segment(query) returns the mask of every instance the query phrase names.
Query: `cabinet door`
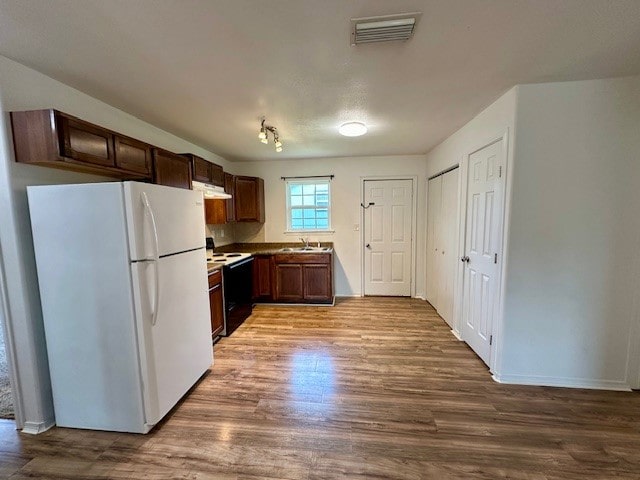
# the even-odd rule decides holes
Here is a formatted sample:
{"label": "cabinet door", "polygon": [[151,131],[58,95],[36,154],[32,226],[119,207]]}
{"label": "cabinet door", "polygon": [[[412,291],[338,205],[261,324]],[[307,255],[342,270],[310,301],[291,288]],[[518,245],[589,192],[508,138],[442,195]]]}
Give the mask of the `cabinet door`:
{"label": "cabinet door", "polygon": [[332,286],[330,265],[326,264],[317,265],[315,264],[303,264],[303,295],[305,301],[332,301]]}
{"label": "cabinet door", "polygon": [[226,193],[231,194],[233,198],[224,200],[226,204],[226,216],[227,222],[235,222],[236,219],[235,214],[235,178],[232,174],[224,173],[224,188]]}
{"label": "cabinet door", "polygon": [[265,219],[264,210],[264,181],[260,178],[255,177],[235,176],[235,201],[236,221],[241,222],[257,222],[264,223]]}
{"label": "cabinet door", "polygon": [[223,224],[227,223],[227,209],[226,200],[220,199],[205,199],[205,221],[207,225],[216,225]]}
{"label": "cabinet door", "polygon": [[124,170],[130,171],[143,174],[149,176],[151,175],[152,153],[151,146],[142,142],[122,136],[114,135],[115,155],[115,160],[116,166]]}
{"label": "cabinet door", "polygon": [[222,284],[218,283],[209,289],[210,310],[211,316],[211,326],[212,338],[220,334],[224,327],[224,314]]}
{"label": "cabinet door", "polygon": [[196,156],[192,156],[192,170],[193,180],[200,182],[207,183],[211,183],[211,163],[201,158]]}
{"label": "cabinet door", "polygon": [[68,158],[91,164],[111,167],[115,166],[113,138],[113,134],[109,131],[88,123],[75,119],[65,117],[58,114],[56,118],[58,120],[60,140],[61,155]]}
{"label": "cabinet door", "polygon": [[211,172],[210,176],[212,184],[217,186],[224,187],[225,185],[225,174],[222,167],[214,163],[210,163],[210,168]]}
{"label": "cabinet door", "polygon": [[276,296],[276,301],[287,302],[300,302],[304,299],[303,282],[303,270],[301,264],[275,264]]}
{"label": "cabinet door", "polygon": [[154,183],[164,185],[187,189],[191,189],[191,170],[190,161],[186,158],[180,156],[160,149],[154,149]]}
{"label": "cabinet door", "polygon": [[272,270],[271,265],[271,255],[260,255],[254,256],[253,269],[253,296],[254,300],[269,301],[272,299],[272,289],[271,274]]}

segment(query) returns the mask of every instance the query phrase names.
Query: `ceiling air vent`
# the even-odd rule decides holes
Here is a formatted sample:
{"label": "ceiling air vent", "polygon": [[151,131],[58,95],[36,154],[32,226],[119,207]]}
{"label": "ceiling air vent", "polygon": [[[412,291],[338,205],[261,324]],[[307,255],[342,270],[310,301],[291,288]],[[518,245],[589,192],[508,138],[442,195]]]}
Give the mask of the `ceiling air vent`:
{"label": "ceiling air vent", "polygon": [[402,14],[352,19],[351,22],[352,27],[351,40],[352,45],[368,43],[403,40],[407,40],[412,36],[421,13],[407,13]]}

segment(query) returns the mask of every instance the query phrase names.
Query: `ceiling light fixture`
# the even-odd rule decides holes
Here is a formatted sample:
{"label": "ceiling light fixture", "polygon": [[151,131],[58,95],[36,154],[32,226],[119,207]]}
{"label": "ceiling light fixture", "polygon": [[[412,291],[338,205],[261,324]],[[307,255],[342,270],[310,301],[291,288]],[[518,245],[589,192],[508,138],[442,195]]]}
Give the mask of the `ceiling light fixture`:
{"label": "ceiling light fixture", "polygon": [[279,139],[279,135],[276,127],[267,125],[265,123],[266,119],[263,117],[261,122],[261,126],[258,137],[262,143],[267,144],[268,142],[268,134],[271,133],[274,138],[274,143],[276,152],[283,152],[282,143]]}
{"label": "ceiling light fixture", "polygon": [[368,131],[367,127],[364,123],[360,122],[348,122],[341,125],[338,130],[341,135],[350,137],[354,137],[364,135]]}

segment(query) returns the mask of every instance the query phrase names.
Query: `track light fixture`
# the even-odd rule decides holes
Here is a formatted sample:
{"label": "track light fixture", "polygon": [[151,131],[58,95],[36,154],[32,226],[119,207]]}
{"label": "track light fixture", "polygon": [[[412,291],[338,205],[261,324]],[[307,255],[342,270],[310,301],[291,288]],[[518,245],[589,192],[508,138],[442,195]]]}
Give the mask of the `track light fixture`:
{"label": "track light fixture", "polygon": [[261,122],[261,126],[258,137],[261,143],[268,144],[268,135],[270,132],[273,136],[275,148],[276,152],[282,152],[282,143],[279,139],[279,135],[276,127],[267,125],[265,123],[265,119],[264,116]]}

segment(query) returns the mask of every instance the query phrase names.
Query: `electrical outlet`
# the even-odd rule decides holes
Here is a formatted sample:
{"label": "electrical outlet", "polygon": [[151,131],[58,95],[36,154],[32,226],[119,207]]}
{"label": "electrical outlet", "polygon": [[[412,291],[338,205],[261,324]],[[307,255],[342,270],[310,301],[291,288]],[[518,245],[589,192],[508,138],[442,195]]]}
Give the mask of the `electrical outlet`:
{"label": "electrical outlet", "polygon": [[225,237],[225,233],[224,229],[220,229],[219,232],[220,238],[224,238]]}

